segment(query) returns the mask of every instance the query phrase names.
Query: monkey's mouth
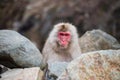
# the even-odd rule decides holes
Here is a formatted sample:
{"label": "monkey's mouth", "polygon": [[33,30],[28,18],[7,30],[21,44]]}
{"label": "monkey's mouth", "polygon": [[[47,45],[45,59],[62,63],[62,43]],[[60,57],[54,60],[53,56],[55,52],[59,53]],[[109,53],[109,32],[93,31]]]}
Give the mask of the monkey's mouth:
{"label": "monkey's mouth", "polygon": [[67,48],[68,47],[68,43],[70,43],[65,41],[60,41],[59,43],[61,48]]}
{"label": "monkey's mouth", "polygon": [[61,45],[64,46],[65,46],[69,43],[65,41],[61,41]]}

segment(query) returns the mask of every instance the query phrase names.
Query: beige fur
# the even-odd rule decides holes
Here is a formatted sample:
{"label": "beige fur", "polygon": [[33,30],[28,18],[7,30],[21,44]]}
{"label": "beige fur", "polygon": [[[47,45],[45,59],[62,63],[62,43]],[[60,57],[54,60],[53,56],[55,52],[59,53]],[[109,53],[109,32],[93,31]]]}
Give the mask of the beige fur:
{"label": "beige fur", "polygon": [[[48,38],[45,44],[42,52],[44,59],[45,62],[49,64],[56,61],[64,61],[69,62],[73,59],[77,57],[81,54],[81,52],[78,41],[78,36],[77,31],[74,25],[67,23],[60,23],[56,25],[55,25]],[[71,34],[71,40],[67,49],[63,49],[59,48],[59,47],[56,42],[58,41],[57,34],[64,24],[66,30],[67,29]]]}

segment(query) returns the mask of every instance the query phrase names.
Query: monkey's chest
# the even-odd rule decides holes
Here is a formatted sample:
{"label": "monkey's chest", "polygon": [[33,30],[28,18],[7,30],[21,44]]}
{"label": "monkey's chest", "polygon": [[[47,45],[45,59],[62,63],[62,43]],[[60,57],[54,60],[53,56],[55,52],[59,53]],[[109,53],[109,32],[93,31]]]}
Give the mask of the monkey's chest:
{"label": "monkey's chest", "polygon": [[60,61],[64,61],[69,62],[73,59],[71,56],[71,54],[66,52],[61,52],[63,53],[59,53],[58,56],[57,56]]}

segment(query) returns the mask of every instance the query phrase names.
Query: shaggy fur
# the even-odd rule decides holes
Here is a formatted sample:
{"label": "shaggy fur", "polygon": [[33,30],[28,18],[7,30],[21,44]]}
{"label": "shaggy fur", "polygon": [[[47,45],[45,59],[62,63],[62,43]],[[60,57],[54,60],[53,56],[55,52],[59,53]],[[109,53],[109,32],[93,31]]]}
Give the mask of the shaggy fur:
{"label": "shaggy fur", "polygon": [[[77,31],[74,25],[67,23],[60,23],[56,25],[55,25],[48,38],[44,46],[42,53],[44,58],[44,62],[48,63],[49,64],[56,61],[64,61],[68,62],[77,57],[81,54],[81,52],[78,41],[78,36]],[[57,34],[59,31],[66,31],[70,32],[71,36],[71,41],[69,42],[69,46],[67,48],[63,49],[62,49],[58,43],[58,39]]]}

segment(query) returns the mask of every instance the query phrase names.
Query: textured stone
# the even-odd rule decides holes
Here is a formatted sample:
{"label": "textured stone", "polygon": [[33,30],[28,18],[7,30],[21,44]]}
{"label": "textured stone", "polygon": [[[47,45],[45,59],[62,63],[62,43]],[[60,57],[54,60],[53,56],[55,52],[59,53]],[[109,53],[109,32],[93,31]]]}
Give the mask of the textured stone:
{"label": "textured stone", "polygon": [[81,50],[83,53],[86,52],[95,51],[99,50],[114,49],[120,49],[120,45],[116,39],[110,35],[100,30],[93,30],[91,31],[87,31],[81,38],[80,36],[79,42],[81,49]]}
{"label": "textured stone", "polygon": [[2,62],[2,60],[4,61],[8,60],[6,61],[11,61],[11,63],[15,63],[13,64],[23,67],[29,67],[38,66],[42,66],[42,56],[40,52],[34,44],[29,40],[23,36],[16,32],[11,30],[0,30],[0,59]]}
{"label": "textured stone", "polygon": [[71,62],[68,66],[66,71],[63,73],[62,74],[58,79],[59,80],[120,80],[120,50],[103,50],[99,51],[91,52],[84,54],[83,54],[79,57]]}
{"label": "textured stone", "polygon": [[[1,79],[0,80],[42,80],[43,74],[43,72],[41,71],[39,67],[35,67],[31,68],[19,69],[13,69],[6,72],[1,75]],[[41,77],[41,78],[40,79],[40,77]]]}
{"label": "textured stone", "polygon": [[9,70],[10,70],[10,69],[0,64],[0,74],[5,72]]}
{"label": "textured stone", "polygon": [[68,64],[68,62],[55,62],[53,63],[48,66],[49,72],[49,76],[52,76],[53,75],[57,77],[61,75],[61,74],[66,68]]}

